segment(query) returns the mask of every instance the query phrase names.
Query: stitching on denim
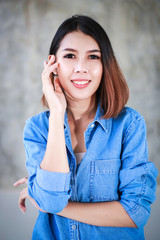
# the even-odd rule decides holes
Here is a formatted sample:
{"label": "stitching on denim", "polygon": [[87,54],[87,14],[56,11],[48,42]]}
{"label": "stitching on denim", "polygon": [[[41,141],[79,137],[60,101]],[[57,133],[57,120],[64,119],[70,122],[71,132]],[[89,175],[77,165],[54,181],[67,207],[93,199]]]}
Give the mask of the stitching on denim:
{"label": "stitching on denim", "polygon": [[69,183],[70,181],[68,176],[66,174],[64,181],[64,191],[67,191],[69,188]]}
{"label": "stitching on denim", "polygon": [[[147,178],[145,177],[142,182],[142,185],[140,194],[136,197],[136,202],[140,197],[144,196],[146,189],[146,182]],[[139,203],[135,203],[135,205],[127,212],[133,213],[137,211],[138,211],[141,206]],[[145,175],[149,173],[149,170],[147,166],[143,166],[145,173]]]}
{"label": "stitching on denim", "polygon": [[119,199],[118,194],[112,195],[114,194],[110,194],[110,195],[102,197],[101,197],[97,195],[92,196],[92,200],[97,201],[118,201]]}
{"label": "stitching on denim", "polygon": [[146,175],[150,174],[149,173],[149,170],[147,166],[145,165],[143,165],[144,171],[145,173],[145,177],[142,182],[142,186],[141,193],[140,192],[139,196],[144,196],[144,195],[146,191],[146,183],[147,179]]}
{"label": "stitching on denim", "polygon": [[123,140],[122,139],[122,143],[123,145],[129,135],[133,128],[136,123],[137,122],[144,119],[143,118],[142,116],[136,116],[134,120],[132,121],[127,129]]}
{"label": "stitching on denim", "polygon": [[132,214],[136,212],[140,209],[141,205],[137,204],[139,203],[134,203],[136,204],[130,209],[129,209],[128,213],[131,213]]}
{"label": "stitching on denim", "polygon": [[94,172],[94,163],[92,160],[91,162],[90,165],[91,163],[90,168],[90,189],[89,187],[90,191],[90,198],[93,199],[94,199],[93,192],[93,186]]}

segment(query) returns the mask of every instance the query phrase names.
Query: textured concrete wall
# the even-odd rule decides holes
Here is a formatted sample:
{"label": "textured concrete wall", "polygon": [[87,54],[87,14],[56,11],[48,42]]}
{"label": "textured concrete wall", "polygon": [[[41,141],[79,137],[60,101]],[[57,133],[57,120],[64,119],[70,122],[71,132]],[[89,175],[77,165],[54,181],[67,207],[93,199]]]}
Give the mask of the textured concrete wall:
{"label": "textured concrete wall", "polygon": [[68,1],[64,0],[13,0],[0,0],[0,44],[1,48],[0,55],[0,147],[0,188],[8,189],[12,188],[12,183],[18,178],[26,175],[25,164],[25,155],[22,140],[22,134],[25,121],[28,117],[43,110],[40,105],[41,92],[41,74],[43,67],[43,61],[47,58],[49,46],[56,29],[64,19],[76,13],[86,14],[98,20],[103,26],[107,32],[111,40],[115,53],[129,85],[130,89],[130,99],[128,105],[136,109],[145,117],[148,128],[148,139],[150,160],[154,161],[159,170],[160,168],[159,157],[160,153],[160,50],[160,0],[84,0],[78,1],[72,0]]}

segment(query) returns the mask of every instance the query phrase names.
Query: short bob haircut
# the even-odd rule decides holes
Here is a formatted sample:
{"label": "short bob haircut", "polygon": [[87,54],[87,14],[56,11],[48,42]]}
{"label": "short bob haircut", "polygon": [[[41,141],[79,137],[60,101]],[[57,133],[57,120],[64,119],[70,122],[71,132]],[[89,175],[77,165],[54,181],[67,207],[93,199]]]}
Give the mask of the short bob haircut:
{"label": "short bob haircut", "polygon": [[[91,18],[87,16],[79,15],[74,15],[63,22],[58,29],[52,41],[50,48],[49,55],[56,55],[58,49],[62,40],[66,34],[76,31],[80,31],[92,37],[96,41],[99,46],[101,53],[101,59],[103,67],[103,73],[100,85],[97,91],[97,100],[100,100],[101,107],[103,110],[103,118],[108,119],[112,117],[113,118],[117,117],[118,115],[124,107],[129,97],[129,92],[127,84],[118,64],[113,51],[109,38],[103,28],[96,21]],[[45,107],[47,104],[44,94],[42,97],[42,102]]]}

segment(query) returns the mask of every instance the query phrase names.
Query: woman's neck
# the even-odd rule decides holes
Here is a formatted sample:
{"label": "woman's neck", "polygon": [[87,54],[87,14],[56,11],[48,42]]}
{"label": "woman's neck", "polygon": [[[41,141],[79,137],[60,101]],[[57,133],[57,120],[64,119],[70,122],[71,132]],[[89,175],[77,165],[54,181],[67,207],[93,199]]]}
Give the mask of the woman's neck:
{"label": "woman's neck", "polygon": [[97,107],[97,103],[96,98],[94,95],[92,98],[88,99],[81,100],[77,100],[67,99],[67,110],[68,118],[73,121],[75,121],[83,119],[90,119],[94,118],[96,111]]}

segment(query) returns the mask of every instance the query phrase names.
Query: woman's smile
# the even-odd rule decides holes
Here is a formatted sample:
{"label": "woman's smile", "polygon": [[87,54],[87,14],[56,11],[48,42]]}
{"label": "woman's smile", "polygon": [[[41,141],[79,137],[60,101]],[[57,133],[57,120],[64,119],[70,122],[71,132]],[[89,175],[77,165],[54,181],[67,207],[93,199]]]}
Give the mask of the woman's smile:
{"label": "woman's smile", "polygon": [[86,87],[90,84],[91,80],[83,79],[73,79],[75,80],[71,80],[71,81],[76,88],[80,88],[81,89]]}

